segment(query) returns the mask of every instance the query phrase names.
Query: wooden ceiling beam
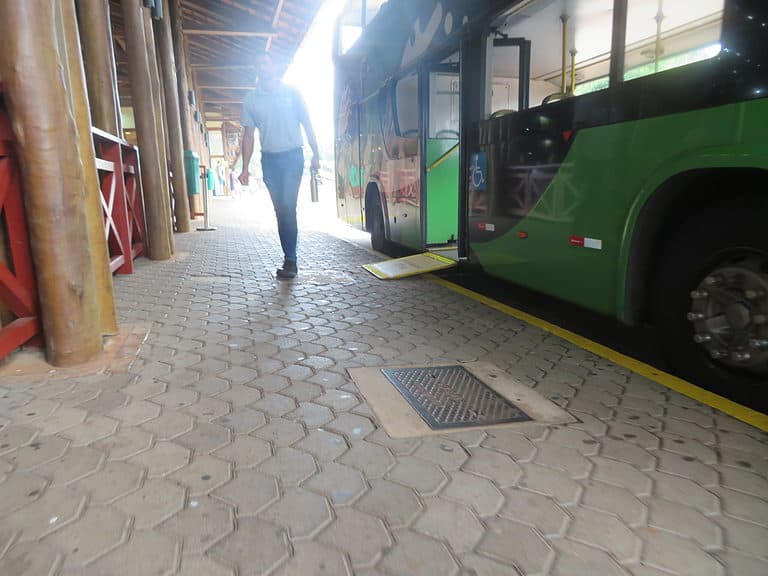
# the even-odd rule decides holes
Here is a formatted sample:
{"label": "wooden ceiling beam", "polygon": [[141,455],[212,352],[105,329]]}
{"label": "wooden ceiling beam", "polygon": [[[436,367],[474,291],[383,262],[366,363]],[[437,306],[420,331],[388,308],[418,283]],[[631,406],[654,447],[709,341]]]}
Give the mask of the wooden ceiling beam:
{"label": "wooden ceiling beam", "polygon": [[272,28],[276,28],[279,21],[284,4],[284,0],[278,0],[275,10],[272,22]]}
{"label": "wooden ceiling beam", "polygon": [[230,36],[253,37],[259,37],[268,38],[278,35],[273,29],[260,28],[244,29],[240,29],[228,27],[216,26],[208,26],[195,25],[191,26],[184,26],[183,31],[186,36]]}

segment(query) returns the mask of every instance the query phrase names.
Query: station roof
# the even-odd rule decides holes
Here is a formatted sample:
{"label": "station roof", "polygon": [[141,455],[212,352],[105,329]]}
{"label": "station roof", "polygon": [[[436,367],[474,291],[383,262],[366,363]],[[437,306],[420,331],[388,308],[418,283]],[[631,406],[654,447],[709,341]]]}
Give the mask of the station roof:
{"label": "station roof", "polygon": [[[324,0],[180,0],[182,12],[182,27],[187,48],[188,63],[191,73],[190,79],[195,89],[199,108],[206,121],[239,120],[242,98],[254,85],[253,63],[258,55],[268,50],[286,69],[300,45]],[[111,0],[111,8],[121,102],[130,104],[127,64],[124,46],[120,0]]]}

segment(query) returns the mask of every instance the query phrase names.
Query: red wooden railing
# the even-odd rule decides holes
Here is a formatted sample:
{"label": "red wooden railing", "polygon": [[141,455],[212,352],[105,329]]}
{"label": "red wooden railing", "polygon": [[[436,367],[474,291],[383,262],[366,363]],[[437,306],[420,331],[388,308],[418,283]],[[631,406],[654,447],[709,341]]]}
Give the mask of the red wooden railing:
{"label": "red wooden railing", "polygon": [[[0,327],[0,361],[12,351],[33,339],[42,329],[39,314],[38,295],[29,241],[29,236],[22,192],[20,172],[15,153],[14,137],[11,129],[10,120],[4,102],[2,85],[0,82],[0,234],[5,230],[5,258],[0,259],[0,301],[16,319]],[[0,236],[0,244],[4,241]]]}
{"label": "red wooden railing", "polygon": [[133,260],[145,252],[146,240],[146,230],[138,151],[136,147],[124,140],[96,128],[92,128],[97,168],[101,184],[101,196],[105,222],[105,235],[107,240],[110,260],[110,269],[116,274],[129,274],[133,272]]}

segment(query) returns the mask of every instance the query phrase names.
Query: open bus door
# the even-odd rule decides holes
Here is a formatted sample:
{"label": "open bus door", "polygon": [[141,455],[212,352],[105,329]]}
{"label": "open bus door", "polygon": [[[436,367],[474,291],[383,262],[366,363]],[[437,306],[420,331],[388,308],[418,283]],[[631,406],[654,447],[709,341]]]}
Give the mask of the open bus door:
{"label": "open bus door", "polygon": [[427,66],[422,75],[422,101],[424,106],[422,155],[424,159],[422,179],[424,192],[423,199],[423,243],[427,249],[446,248],[455,248],[459,232],[460,113],[461,93],[459,61],[459,51],[438,62]]}

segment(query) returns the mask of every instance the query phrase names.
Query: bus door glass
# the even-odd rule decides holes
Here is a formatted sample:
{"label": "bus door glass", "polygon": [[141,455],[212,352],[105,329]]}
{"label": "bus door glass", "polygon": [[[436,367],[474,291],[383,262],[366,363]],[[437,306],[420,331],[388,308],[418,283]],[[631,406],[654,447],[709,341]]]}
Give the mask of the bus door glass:
{"label": "bus door glass", "polygon": [[459,68],[459,53],[457,52],[435,65],[430,67],[428,77],[428,126],[426,146],[426,246],[442,246],[455,244],[458,236],[459,198],[460,77]]}

